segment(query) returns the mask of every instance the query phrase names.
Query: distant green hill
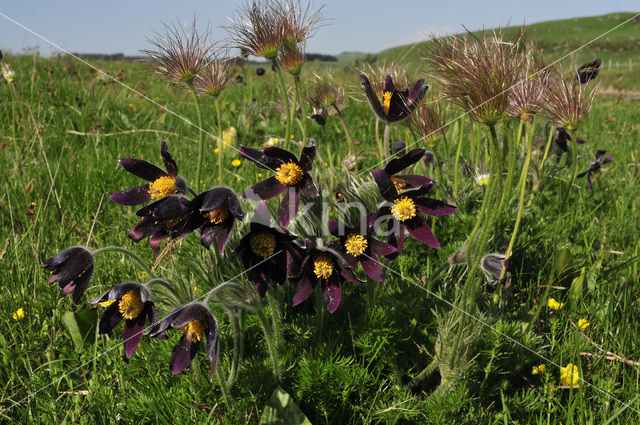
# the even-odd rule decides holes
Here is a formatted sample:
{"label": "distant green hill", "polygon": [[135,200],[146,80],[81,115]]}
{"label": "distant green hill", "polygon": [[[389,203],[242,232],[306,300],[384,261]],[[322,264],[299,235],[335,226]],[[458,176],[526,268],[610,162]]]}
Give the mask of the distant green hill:
{"label": "distant green hill", "polygon": [[[579,65],[599,56],[603,61],[603,69],[608,71],[605,84],[622,89],[640,89],[640,54],[640,19],[636,18],[565,58],[562,62],[565,67]],[[634,16],[633,12],[622,12],[603,15],[542,22],[525,26],[527,38],[536,41],[542,49],[547,62],[561,58]],[[384,50],[376,55],[378,62],[410,63],[415,70],[422,68],[423,58],[428,55],[431,42],[427,41]],[[519,30],[522,26],[513,26],[507,32],[512,34]]]}

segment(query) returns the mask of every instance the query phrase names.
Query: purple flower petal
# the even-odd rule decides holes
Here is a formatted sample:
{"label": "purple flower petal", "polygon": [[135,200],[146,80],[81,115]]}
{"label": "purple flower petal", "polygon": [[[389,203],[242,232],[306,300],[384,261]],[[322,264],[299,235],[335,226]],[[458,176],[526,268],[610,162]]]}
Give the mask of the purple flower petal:
{"label": "purple flower petal", "polygon": [[430,198],[421,197],[417,197],[413,199],[419,212],[427,215],[434,216],[442,216],[452,214],[457,211],[457,207],[449,205],[442,201]]}
{"label": "purple flower petal", "polygon": [[387,172],[382,169],[378,169],[373,171],[372,172],[375,180],[380,192],[384,199],[390,202],[394,200],[398,197],[398,193],[395,186],[389,176]]}
{"label": "purple flower petal", "polygon": [[299,165],[299,162],[295,155],[287,150],[275,146],[273,147],[268,147],[263,150],[264,154],[269,158],[278,160],[279,162],[278,167],[280,164],[292,162]]}
{"label": "purple flower petal", "polygon": [[143,160],[128,158],[120,159],[119,162],[124,169],[142,179],[152,182],[159,178],[163,176],[169,175],[164,171],[155,165]]}
{"label": "purple flower petal", "polygon": [[383,90],[383,92],[391,92],[395,91],[395,86],[393,82],[392,76],[389,74],[388,74],[385,79]]}
{"label": "purple flower petal", "polygon": [[299,185],[300,189],[305,196],[310,197],[315,197],[319,195],[318,189],[316,187],[310,174],[305,173],[303,179]]}
{"label": "purple flower petal", "polygon": [[378,282],[383,282],[385,279],[385,275],[382,268],[381,264],[375,256],[364,256],[361,260],[361,265],[366,275],[372,279]]}
{"label": "purple flower petal", "polygon": [[161,141],[161,155],[166,168],[169,175],[174,176],[178,176],[178,169],[177,165],[169,153],[167,143],[166,141]]}
{"label": "purple flower petal", "polygon": [[289,224],[291,217],[295,216],[298,210],[300,201],[300,192],[293,187],[289,187],[286,191],[280,206],[279,213],[279,220],[282,225],[286,227]]}
{"label": "purple flower petal", "polygon": [[244,198],[252,200],[265,200],[273,198],[281,193],[286,190],[287,186],[279,182],[276,178],[272,176],[262,181],[255,184],[251,187],[243,192],[242,195]]}
{"label": "purple flower petal", "polygon": [[439,243],[428,225],[425,220],[420,217],[415,217],[403,223],[406,227],[410,234],[416,239],[426,244],[431,247],[436,249],[440,247]]}
{"label": "purple flower petal", "polygon": [[178,343],[174,348],[171,355],[169,364],[171,373],[173,374],[177,374],[181,372],[189,366],[196,354],[199,346],[199,341],[191,342],[183,335]]}
{"label": "purple flower petal", "polygon": [[413,164],[417,162],[423,157],[425,153],[425,149],[413,149],[405,155],[401,157],[390,160],[384,168],[388,175],[394,175]]}
{"label": "purple flower petal", "polygon": [[142,338],[146,316],[146,312],[144,309],[138,316],[137,318],[125,321],[125,325],[123,331],[123,338],[125,355],[128,359],[132,355]]}
{"label": "purple flower petal", "polygon": [[275,171],[276,169],[281,163],[279,160],[267,157],[264,152],[248,147],[240,146],[239,150],[241,157],[248,159],[255,163],[259,168]]}
{"label": "purple flower petal", "polygon": [[378,240],[372,237],[371,236],[368,240],[371,247],[372,252],[378,255],[386,256],[391,254],[397,251],[395,247],[387,243]]}
{"label": "purple flower petal", "polygon": [[114,193],[110,196],[110,200],[120,205],[130,206],[142,204],[151,201],[151,195],[149,192],[149,184],[144,185],[135,186],[132,188],[127,190]]}
{"label": "purple flower petal", "polygon": [[324,290],[324,300],[326,304],[328,311],[331,313],[335,312],[339,306],[341,301],[341,287],[338,283],[338,285],[331,285],[327,286]]}
{"label": "purple flower petal", "polygon": [[99,326],[99,334],[106,334],[110,332],[119,324],[122,319],[122,315],[119,311],[119,302],[116,301],[108,306],[103,313],[100,319]]}
{"label": "purple flower petal", "polygon": [[370,106],[374,113],[379,119],[384,121],[388,121],[387,115],[386,115],[378,97],[375,92],[368,79],[364,74],[360,74],[360,78],[362,81],[362,85],[364,89]]}
{"label": "purple flower petal", "polygon": [[406,182],[409,186],[414,188],[421,187],[428,187],[429,189],[435,184],[434,180],[422,175],[396,175],[396,177]]}
{"label": "purple flower petal", "polygon": [[294,294],[292,302],[293,306],[296,306],[303,302],[312,294],[314,289],[309,278],[304,277],[297,285],[295,294]]}
{"label": "purple flower petal", "polygon": [[409,100],[413,103],[417,103],[422,97],[426,92],[429,87],[430,86],[424,86],[425,79],[424,78],[417,81],[411,90],[409,94]]}
{"label": "purple flower petal", "polygon": [[300,165],[303,171],[307,172],[312,169],[312,163],[316,156],[317,151],[316,150],[315,142],[311,143],[313,144],[309,144],[303,148],[300,157]]}

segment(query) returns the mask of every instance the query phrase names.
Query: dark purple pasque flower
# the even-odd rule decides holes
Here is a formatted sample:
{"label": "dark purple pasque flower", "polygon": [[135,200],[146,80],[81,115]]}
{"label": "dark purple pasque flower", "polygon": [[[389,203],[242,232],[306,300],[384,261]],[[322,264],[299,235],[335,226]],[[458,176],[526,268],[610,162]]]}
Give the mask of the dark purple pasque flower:
{"label": "dark purple pasque flower", "polygon": [[231,188],[224,186],[219,186],[211,189],[198,195],[192,200],[191,205],[193,212],[186,225],[186,229],[190,229],[201,228],[201,242],[208,250],[215,239],[218,252],[222,253],[228,241],[231,230],[236,220],[242,220],[244,215],[240,201],[237,195]]}
{"label": "dark purple pasque flower", "polygon": [[329,232],[340,239],[335,249],[341,253],[349,266],[355,271],[359,262],[367,276],[376,281],[381,282],[385,280],[385,275],[381,265],[376,255],[383,256],[388,256],[397,250],[389,244],[380,241],[372,236],[373,229],[369,224],[369,216],[365,215],[360,218],[358,225],[351,227],[347,227],[338,221],[331,219],[328,222]]}
{"label": "dark purple pasque flower", "polygon": [[359,76],[370,106],[378,118],[383,121],[391,123],[402,121],[408,118],[422,98],[428,89],[429,85],[424,85],[424,79],[418,80],[410,91],[407,89],[399,90],[395,88],[391,74],[387,75],[384,85],[381,100],[379,98],[366,75],[360,74]]}
{"label": "dark purple pasque flower", "polygon": [[112,286],[110,290],[98,298],[90,301],[91,304],[111,302],[101,316],[99,324],[99,334],[109,333],[125,318],[125,323],[123,333],[123,339],[126,358],[131,356],[141,340],[146,320],[148,319],[151,325],[155,324],[158,320],[158,314],[151,293],[146,285],[130,282]]}
{"label": "dark purple pasque flower", "polygon": [[260,202],[256,207],[254,215],[250,224],[250,231],[240,241],[235,251],[240,257],[247,274],[248,280],[254,283],[260,296],[264,296],[271,283],[284,284],[288,273],[296,275],[299,271],[299,265],[302,259],[302,249],[293,242],[298,237],[279,228],[270,226],[271,217],[264,202]]}
{"label": "dark purple pasque flower", "polygon": [[257,200],[266,200],[285,192],[279,211],[279,222],[286,227],[290,221],[291,216],[297,212],[299,206],[301,193],[308,197],[318,196],[318,191],[309,172],[312,167],[312,163],[316,155],[315,142],[304,147],[299,160],[293,153],[278,147],[269,147],[261,151],[251,148],[241,146],[239,150],[242,156],[254,162],[258,167],[269,170],[274,171],[275,175],[257,183],[243,192],[242,196],[248,199]]}
{"label": "dark purple pasque flower", "polygon": [[355,283],[361,282],[354,273],[352,269],[347,262],[339,252],[329,247],[323,247],[315,246],[311,241],[307,240],[305,255],[302,261],[298,275],[290,278],[291,282],[297,282],[297,287],[293,299],[293,305],[295,306],[303,302],[310,296],[317,284],[320,284],[324,294],[324,300],[327,306],[328,311],[332,313],[338,308],[341,300],[341,286],[345,279]]}
{"label": "dark purple pasque flower", "polygon": [[161,199],[153,203],[138,210],[135,214],[143,218],[129,231],[128,235],[134,242],[138,242],[143,239],[150,237],[150,245],[154,253],[157,255],[159,246],[162,240],[168,237],[174,238],[183,237],[194,230],[199,226],[190,219],[194,210],[192,201],[180,196],[172,195]]}
{"label": "dark purple pasque flower", "polygon": [[[510,279],[509,264],[509,259],[506,259],[505,255],[496,253],[490,253],[482,257],[480,264],[480,268],[484,275],[489,286],[494,287],[498,285],[498,283],[504,283]],[[505,274],[501,280],[501,275],[503,267],[506,269]]]}
{"label": "dark purple pasque flower", "polygon": [[169,153],[166,141],[162,141],[161,146],[161,154],[167,171],[164,171],[155,165],[143,160],[128,158],[118,160],[123,168],[133,174],[151,183],[135,186],[128,190],[117,192],[111,195],[110,199],[117,204],[130,206],[142,204],[153,200],[157,200],[169,195],[178,193],[187,194],[187,184],[183,178],[178,176],[178,168],[175,162]]}
{"label": "dark purple pasque flower", "polygon": [[602,150],[597,150],[595,161],[592,161],[588,169],[576,176],[580,178],[587,175],[588,181],[588,189],[591,190],[592,188],[592,176],[600,173],[601,166],[605,164],[613,161],[613,156],[606,156],[605,158],[606,151]]}
{"label": "dark purple pasque flower", "polygon": [[94,267],[94,258],[92,252],[83,247],[77,246],[65,249],[47,260],[43,252],[40,253],[40,258],[43,264],[39,267],[50,270],[49,285],[57,281],[65,296],[72,293],[72,301],[74,305],[77,305],[87,287],[92,275]]}
{"label": "dark purple pasque flower", "polygon": [[578,68],[576,72],[576,76],[578,83],[585,84],[598,76],[600,68],[602,61],[600,58],[596,58],[595,60],[589,63],[583,65]]}
{"label": "dark purple pasque flower", "polygon": [[396,252],[400,253],[404,244],[405,229],[415,238],[433,248],[439,248],[439,243],[426,222],[418,213],[433,216],[442,216],[454,213],[458,209],[442,201],[423,196],[431,191],[433,183],[399,191],[389,175],[384,169],[379,169],[372,172],[381,195],[388,202],[371,215],[370,222],[391,220],[393,232],[388,239],[389,243],[396,248]]}
{"label": "dark purple pasque flower", "polygon": [[214,376],[219,350],[219,330],[217,322],[210,310],[204,304],[193,302],[175,310],[165,318],[150,332],[150,336],[162,340],[166,339],[166,330],[170,328],[180,329],[183,335],[173,350],[170,359],[169,366],[172,374],[178,374],[188,367],[195,356],[202,340],[207,340],[205,349],[211,365],[210,379]]}
{"label": "dark purple pasque flower", "polygon": [[425,149],[414,149],[400,158],[391,159],[382,170],[375,170],[374,173],[381,171],[385,173],[394,185],[397,191],[400,192],[406,189],[428,186],[429,188],[434,185],[435,181],[425,176],[410,174],[397,174],[402,170],[417,162],[425,156]]}

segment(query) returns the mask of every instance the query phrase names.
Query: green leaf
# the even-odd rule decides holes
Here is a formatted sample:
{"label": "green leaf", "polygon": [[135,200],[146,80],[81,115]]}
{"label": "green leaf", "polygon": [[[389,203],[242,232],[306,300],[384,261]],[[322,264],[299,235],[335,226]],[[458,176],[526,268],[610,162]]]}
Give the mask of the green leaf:
{"label": "green leaf", "polygon": [[289,394],[280,388],[277,388],[273,393],[264,410],[260,423],[260,425],[312,425],[311,423],[293,400]]}
{"label": "green leaf", "polygon": [[582,267],[579,277],[574,278],[571,284],[570,290],[570,294],[571,306],[578,306],[583,294],[583,290],[586,274],[587,276],[587,271],[586,267]]}
{"label": "green leaf", "polygon": [[62,322],[67,329],[75,346],[76,350],[81,351],[83,350],[84,342],[87,337],[95,332],[95,329],[97,317],[97,310],[84,310],[76,313],[72,311],[67,311],[62,314],[61,318]]}

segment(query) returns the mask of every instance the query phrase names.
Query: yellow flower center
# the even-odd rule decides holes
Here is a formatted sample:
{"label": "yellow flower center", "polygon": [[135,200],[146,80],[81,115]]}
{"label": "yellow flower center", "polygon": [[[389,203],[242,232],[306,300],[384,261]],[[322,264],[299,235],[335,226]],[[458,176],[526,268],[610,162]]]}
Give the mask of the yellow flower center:
{"label": "yellow flower center", "polygon": [[315,257],[314,263],[314,274],[319,278],[328,279],[332,275],[333,271],[333,261],[328,255],[324,254],[320,254]]}
{"label": "yellow flower center", "polygon": [[395,200],[391,208],[391,212],[394,218],[402,222],[414,218],[416,215],[416,208],[414,202],[411,198],[405,196]]}
{"label": "yellow flower center", "polygon": [[353,233],[348,236],[345,243],[345,248],[347,253],[355,257],[357,257],[363,253],[366,249],[368,245],[367,239],[363,235]]}
{"label": "yellow flower center", "polygon": [[228,217],[230,212],[228,202],[225,200],[219,207],[215,209],[204,214],[204,217],[208,219],[215,224],[220,224]]}
{"label": "yellow flower center", "polygon": [[207,327],[206,323],[202,319],[198,319],[193,321],[182,327],[181,332],[185,334],[187,339],[192,342],[196,342],[201,340]]}
{"label": "yellow flower center", "polygon": [[250,249],[257,255],[265,259],[273,255],[275,248],[276,243],[275,236],[269,232],[262,231],[252,235],[249,242]]}
{"label": "yellow flower center", "polygon": [[126,292],[121,298],[119,302],[119,311],[125,319],[134,319],[139,316],[145,306],[142,302],[139,289],[133,289],[133,290]]}
{"label": "yellow flower center", "polygon": [[298,183],[302,180],[304,173],[300,166],[295,163],[291,161],[284,164],[277,168],[275,177],[279,182],[288,186],[294,185]]}
{"label": "yellow flower center", "polygon": [[399,178],[392,176],[391,179],[398,193],[401,193],[404,189],[406,186],[406,182],[403,180]]}
{"label": "yellow flower center", "polygon": [[148,193],[151,195],[151,199],[154,200],[160,199],[168,195],[173,194],[178,192],[175,186],[176,177],[170,176],[162,176],[149,184],[149,188]]}
{"label": "yellow flower center", "polygon": [[393,92],[388,91],[383,93],[383,99],[382,103],[383,109],[386,115],[388,115],[388,113]]}

